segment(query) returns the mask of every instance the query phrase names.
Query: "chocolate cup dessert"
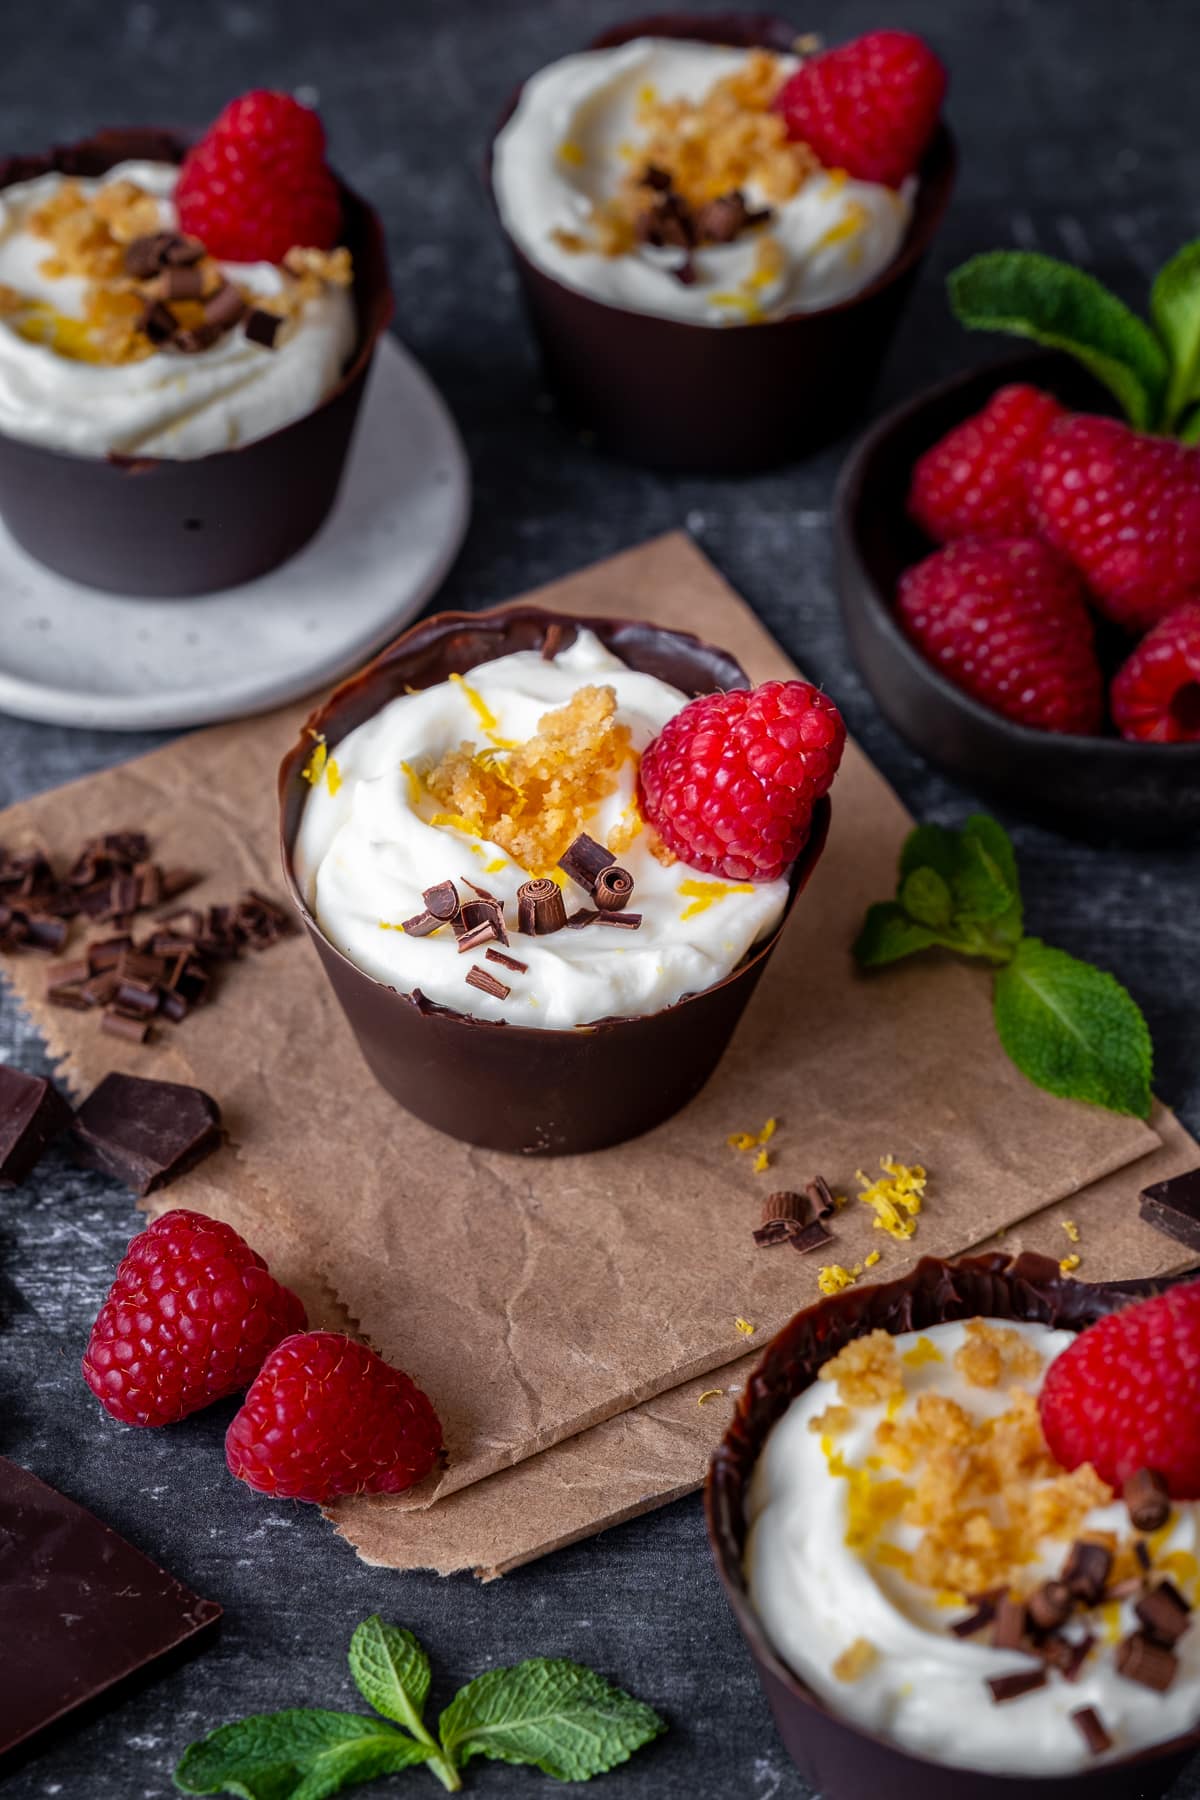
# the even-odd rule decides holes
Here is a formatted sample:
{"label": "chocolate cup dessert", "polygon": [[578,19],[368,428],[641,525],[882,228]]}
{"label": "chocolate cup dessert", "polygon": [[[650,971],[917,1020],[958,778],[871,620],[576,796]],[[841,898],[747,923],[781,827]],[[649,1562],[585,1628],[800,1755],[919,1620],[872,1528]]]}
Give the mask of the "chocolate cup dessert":
{"label": "chocolate cup dessert", "polygon": [[[85,586],[132,596],[183,597],[218,591],[258,578],[295,554],[321,527],[336,497],[375,345],[391,319],[393,305],[382,224],[372,207],[340,182],[345,242],[354,258],[358,345],[337,386],[316,409],[264,437],[228,450],[184,460],[133,456],[83,457],[0,434],[0,516],[17,542],[40,563]],[[52,171],[90,178],[129,158],[180,163],[188,145],[183,135],[158,129],[118,128],[38,156],[19,156],[0,161],[0,189]]]}
{"label": "chocolate cup dessert", "polygon": [[[895,259],[861,291],[831,306],[751,325],[708,326],[631,311],[584,294],[543,271],[505,233],[550,385],[565,413],[609,450],[636,464],[681,472],[737,474],[763,469],[811,452],[848,429],[864,408],[923,261],[949,202],[956,172],[955,142],[943,123],[918,170],[919,188],[908,233]],[[636,19],[606,32],[587,47],[604,50],[645,34],[746,48],[792,49],[799,29],[768,13],[702,15],[680,12]],[[519,90],[496,125],[497,136],[519,103]]]}
{"label": "chocolate cup dessert", "polygon": [[507,653],[541,649],[553,627],[567,644],[582,623],[628,666],[671,683],[689,696],[749,685],[746,675],[731,657],[691,636],[637,621],[575,618],[523,605],[474,614],[444,613],[416,624],[312,713],[281,766],[279,780],[283,867],[293,899],[375,1079],[410,1112],[456,1139],[493,1149],[529,1155],[562,1155],[603,1149],[650,1130],[694,1098],[715,1069],[824,846],[831,814],[827,798],[815,808],[811,836],[792,871],[790,896],[780,924],[722,982],[649,1015],[610,1018],[569,1030],[531,1028],[477,1019],[388,986],[362,971],[326,938],[308,906],[295,872],[293,852],[308,787],[301,774],[318,731],[333,754],[343,737],[409,688],[425,688]]}
{"label": "chocolate cup dessert", "polygon": [[704,1495],[710,1545],[733,1613],[750,1650],[784,1744],[803,1777],[828,1800],[1019,1800],[1151,1800],[1165,1793],[1200,1746],[1200,1724],[1185,1736],[1066,1775],[1010,1777],[931,1761],[865,1730],[829,1708],[785,1664],[771,1645],[749,1597],[743,1567],[746,1526],[744,1502],[750,1477],[769,1432],[795,1396],[813,1384],[819,1368],[851,1340],[882,1328],[893,1335],[975,1316],[1036,1322],[1074,1330],[1194,1275],[1099,1285],[1064,1279],[1052,1259],[1027,1253],[1014,1259],[993,1253],[951,1263],[926,1257],[910,1274],[891,1283],[851,1288],[798,1314],[770,1344],[746,1384],[733,1419],[711,1462]]}

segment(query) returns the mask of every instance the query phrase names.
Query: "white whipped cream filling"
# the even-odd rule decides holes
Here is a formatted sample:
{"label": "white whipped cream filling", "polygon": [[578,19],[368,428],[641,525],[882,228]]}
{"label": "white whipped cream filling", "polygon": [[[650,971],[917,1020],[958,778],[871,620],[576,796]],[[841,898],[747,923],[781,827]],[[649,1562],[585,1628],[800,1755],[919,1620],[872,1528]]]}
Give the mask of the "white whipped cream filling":
{"label": "white whipped cream filling", "polygon": [[[1112,1643],[1138,1626],[1130,1601],[1105,1610],[1101,1640],[1073,1684],[1051,1671],[1047,1685],[1010,1702],[995,1704],[985,1683],[991,1677],[1030,1669],[1030,1657],[989,1646],[986,1631],[963,1641],[947,1629],[963,1612],[944,1609],[901,1573],[846,1545],[848,1481],[832,1473],[810,1421],[838,1398],[833,1384],[819,1383],[797,1396],[769,1436],[749,1486],[745,1567],[752,1601],[778,1653],[832,1709],[860,1726],[937,1762],[1010,1775],[1059,1773],[1088,1767],[1095,1762],[1070,1714],[1094,1706],[1114,1742],[1111,1757],[1166,1741],[1200,1722],[1200,1621],[1176,1645],[1180,1665],[1172,1687],[1162,1695],[1117,1674]],[[922,1336],[932,1341],[945,1360],[904,1368],[907,1395],[902,1408],[855,1407],[853,1425],[834,1440],[849,1465],[860,1469],[872,1453],[875,1428],[885,1416],[906,1418],[922,1391],[947,1394],[978,1417],[995,1417],[1009,1408],[1012,1388],[985,1390],[968,1384],[952,1362],[966,1335],[964,1323],[949,1323],[895,1338],[901,1358]],[[1176,1507],[1155,1560],[1180,1551],[1183,1568],[1195,1570],[1200,1508],[1189,1502]],[[878,1659],[857,1681],[841,1682],[832,1675],[833,1662],[860,1637],[874,1645]],[[1011,1327],[1035,1345],[1047,1365],[1074,1341],[1074,1333],[1019,1322]],[[1042,1560],[1021,1570],[1023,1583],[1059,1574],[1069,1547],[1061,1540],[1046,1540]],[[1089,1513],[1084,1529],[1131,1535],[1127,1509],[1118,1501]],[[921,1534],[897,1524],[884,1537],[910,1550]],[[1196,1581],[1167,1566],[1175,1585],[1194,1603]],[[1035,1392],[1041,1381],[1015,1384]]]}
{"label": "white whipped cream filling", "polygon": [[[651,854],[644,829],[618,857],[637,884],[628,909],[643,915],[636,931],[596,925],[535,938],[517,933],[516,890],[530,876],[500,846],[428,821],[440,808],[428,792],[419,792],[404,768],[426,769],[460,742],[489,743],[466,687],[449,681],[394,700],[332,748],[340,783],[319,780],[306,803],[293,859],[303,893],[325,936],[369,975],[403,992],[419,988],[429,999],[470,1015],[538,1028],[567,1028],[609,1017],[650,1013],[721,981],[780,919],[788,895],[787,881],[733,885],[714,882],[679,862],[665,868]],[[632,670],[606,650],[592,632],[581,628],[573,644],[548,661],[535,652],[514,653],[471,669],[466,681],[497,722],[496,735],[523,743],[536,733],[541,718],[588,685],[612,686],[617,696],[617,720],[628,726],[638,753],[686,703],[685,695],[655,677]],[[420,939],[394,928],[423,910],[422,891],[449,878],[464,899],[473,898],[464,881],[473,880],[503,902],[511,954],[529,966],[525,974],[486,961],[483,949],[460,955],[450,928]],[[586,824],[587,833],[600,842],[630,817],[636,794],[636,764],[629,758],[620,772],[618,787]],[[466,976],[475,963],[512,988],[508,999],[493,998],[467,985]],[[563,892],[567,913],[592,906],[587,891],[567,881]],[[700,895],[679,891],[688,881],[704,883]]]}
{"label": "white whipped cream filling", "polygon": [[[577,53],[548,65],[525,84],[516,110],[494,142],[493,190],[505,229],[531,262],[565,284],[615,306],[707,325],[737,324],[756,316],[780,317],[832,305],[865,288],[895,257],[909,228],[916,183],[911,180],[899,191],[825,170],[810,177],[790,200],[774,205],[750,183],[744,191],[751,206],[773,205],[769,231],[783,250],[782,273],[760,286],[755,276],[759,230],[748,231],[732,242],[695,251],[696,282],[685,287],[669,272],[680,262],[680,251],[642,246],[620,257],[567,249],[554,236],[555,229],[585,235],[592,206],[609,196],[630,164],[623,151],[639,142],[636,116],[640,91],[649,86],[661,98],[699,100],[716,81],[733,73],[746,61],[746,51],[691,41],[642,38],[614,48]],[[799,66],[797,58],[781,57],[788,74]]]}
{"label": "white whipped cream filling", "polygon": [[[351,291],[326,285],[271,350],[250,341],[239,324],[203,353],[189,355],[166,347],[136,363],[108,366],[76,360],[19,334],[14,318],[0,318],[0,432],[54,449],[98,458],[112,452],[176,459],[196,458],[256,440],[312,411],[336,385],[356,342],[356,324]],[[82,316],[86,282],[80,277],[48,278],[39,266],[54,254],[52,244],[27,229],[28,214],[55,194],[66,177],[52,173],[0,190],[0,283],[43,301],[68,318]],[[117,180],[130,180],[160,199],[162,229],[178,227],[172,199],[178,172],[173,165],[128,160],[101,177],[78,182],[86,194]],[[281,292],[285,279],[275,264],[222,264],[227,276],[265,296]]]}

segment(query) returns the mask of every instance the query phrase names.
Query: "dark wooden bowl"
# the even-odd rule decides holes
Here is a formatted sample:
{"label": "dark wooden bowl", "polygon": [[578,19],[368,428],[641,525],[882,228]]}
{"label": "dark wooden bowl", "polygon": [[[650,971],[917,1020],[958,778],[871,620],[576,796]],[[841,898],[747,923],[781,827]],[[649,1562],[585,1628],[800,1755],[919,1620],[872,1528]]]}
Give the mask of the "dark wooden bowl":
{"label": "dark wooden bowl", "polygon": [[[934,548],[906,514],[905,503],[913,466],[920,455],[955,425],[982,407],[996,389],[1013,381],[1031,381],[1080,411],[1112,411],[1105,392],[1069,359],[1030,352],[954,378],[890,413],[863,439],[843,469],[835,502],[835,540],[839,598],[850,644],[868,686],[885,718],[923,756],[983,795],[1069,835],[1088,839],[1170,844],[1200,836],[1200,745],[1134,744],[1114,735],[1090,737],[1042,732],[1010,722],[960,691],[933,667],[906,637],[895,616],[893,600],[900,574]],[[1109,675],[1132,647],[1132,640],[1104,627],[1097,641]]]}

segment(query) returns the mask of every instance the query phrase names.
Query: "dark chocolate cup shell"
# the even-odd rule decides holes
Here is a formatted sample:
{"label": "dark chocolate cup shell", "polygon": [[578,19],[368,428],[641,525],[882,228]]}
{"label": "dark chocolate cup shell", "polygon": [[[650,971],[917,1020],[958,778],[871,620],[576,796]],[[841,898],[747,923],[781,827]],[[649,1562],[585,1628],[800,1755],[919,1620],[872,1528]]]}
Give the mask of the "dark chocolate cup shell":
{"label": "dark chocolate cup shell", "polygon": [[720,983],[650,1015],[605,1020],[571,1030],[543,1030],[479,1020],[389,987],[363,972],[327,940],[310,911],[296,877],[292,853],[308,788],[301,775],[317,731],[333,751],[348,733],[408,687],[425,687],[516,650],[540,649],[553,626],[569,636],[583,623],[628,665],[665,680],[690,695],[748,685],[737,662],[693,637],[640,622],[575,617],[519,606],[474,614],[448,613],[423,621],[408,631],[312,714],[280,769],[282,856],[288,887],[375,1079],[409,1111],[452,1137],[484,1147],[523,1154],[556,1155],[598,1150],[639,1135],[674,1114],[698,1093],[715,1069],[824,846],[831,811],[826,799],[815,809],[811,836],[793,871],[788,906],[776,931]]}
{"label": "dark chocolate cup shell", "polygon": [[[0,434],[0,514],[16,541],[39,562],[84,586],[136,596],[183,597],[227,589],[265,574],[296,553],[320,529],[336,496],[376,343],[390,321],[393,305],[382,224],[373,209],[343,183],[344,241],[354,256],[358,341],[352,358],[333,392],[315,410],[262,438],[228,450],[185,460],[130,456],[82,457]],[[98,175],[127,158],[180,162],[187,139],[168,130],[113,129],[39,157],[14,157],[0,162],[0,189],[54,170],[81,176]]]}
{"label": "dark chocolate cup shell", "polygon": [[785,1746],[805,1780],[827,1800],[1021,1800],[1155,1800],[1166,1792],[1200,1744],[1200,1726],[1183,1737],[1067,1775],[1007,1776],[933,1762],[872,1734],[827,1707],[775,1652],[749,1598],[742,1564],[746,1534],[744,1503],[749,1478],[770,1430],[796,1395],[816,1381],[818,1369],[849,1341],[879,1328],[895,1334],[976,1316],[1039,1322],[1079,1331],[1100,1318],[1172,1285],[1175,1278],[1097,1285],[1064,1279],[1052,1259],[1026,1253],[1015,1259],[991,1253],[953,1263],[926,1257],[909,1275],[888,1284],[855,1286],[796,1315],[768,1346],[746,1384],[730,1425],[710,1464],[704,1497],[710,1545],[733,1613],[748,1645]]}
{"label": "dark chocolate cup shell", "polygon": [[[550,385],[565,413],[609,450],[633,463],[661,469],[712,474],[744,474],[809,453],[844,432],[861,414],[952,193],[956,168],[956,146],[947,128],[941,124],[919,171],[919,189],[908,233],[894,261],[860,292],[832,306],[759,324],[723,327],[699,325],[620,308],[569,287],[541,269],[505,233]],[[626,22],[594,41],[590,48],[608,48],[647,33],[750,48],[788,49],[797,30],[771,14],[668,14]],[[517,92],[497,125],[497,135],[516,109]]]}

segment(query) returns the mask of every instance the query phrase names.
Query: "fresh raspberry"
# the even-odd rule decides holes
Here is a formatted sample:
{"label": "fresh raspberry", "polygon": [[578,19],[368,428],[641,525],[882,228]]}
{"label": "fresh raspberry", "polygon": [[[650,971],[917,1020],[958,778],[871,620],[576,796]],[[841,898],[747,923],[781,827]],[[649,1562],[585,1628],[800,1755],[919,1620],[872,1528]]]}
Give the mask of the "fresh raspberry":
{"label": "fresh raspberry", "polygon": [[1103,681],[1094,646],[1092,625],[1076,573],[1043,544],[1033,538],[1011,537],[995,539],[961,538],[931,555],[901,576],[896,606],[907,634],[941,674],[984,705],[1019,724],[1050,731],[1089,734],[1099,731],[1103,717]]}
{"label": "fresh raspberry", "polygon": [[772,681],[754,690],[738,690],[696,698],[669,721],[643,754],[640,773],[641,809],[668,849],[695,869],[733,881],[771,881],[783,874],[807,841],[814,802],[828,791],[840,764],[846,732],[836,705],[811,685],[800,681]]}
{"label": "fresh raspberry", "polygon": [[321,1504],[355,1493],[399,1493],[423,1478],[442,1458],[443,1432],[431,1402],[409,1378],[363,1345],[334,1332],[306,1332],[287,1338],[267,1359],[227,1432],[226,1457],[231,1472],[259,1492]]}
{"label": "fresh raspberry", "polygon": [[121,1423],[157,1427],[174,1422],[246,1386],[277,1342],[307,1323],[300,1299],[270,1276],[266,1264],[231,1226],[192,1211],[174,1210],[163,1215],[132,1241],[93,1326],[83,1364],[84,1379],[106,1410]]}
{"label": "fresh raspberry", "polygon": [[1165,743],[1200,742],[1200,600],[1193,599],[1175,608],[1154,626],[1119,670],[1111,686],[1112,717],[1123,737],[1136,741]]}
{"label": "fresh raspberry", "polygon": [[1193,1282],[1131,1306],[1090,1326],[1049,1366],[1038,1398],[1043,1429],[1051,1453],[1068,1471],[1089,1462],[1104,1481],[1119,1491],[1131,1475],[1148,1468],[1162,1474],[1175,1501],[1200,1498],[1200,1409],[1195,1401],[1200,1385],[1200,1282]]}
{"label": "fresh raspberry", "polygon": [[1115,420],[1076,415],[1054,424],[1027,471],[1031,505],[1039,532],[1081,571],[1099,609],[1117,624],[1133,631],[1144,631],[1200,586],[1200,451],[1166,439],[1140,434]]}
{"label": "fresh raspberry", "polygon": [[175,196],[180,227],[203,241],[211,256],[234,262],[281,262],[288,250],[297,246],[327,249],[337,244],[341,227],[341,204],[336,182],[325,161],[325,135],[319,116],[286,94],[256,89],[231,102],[183,160]]}
{"label": "fresh raspberry", "polygon": [[852,177],[897,188],[917,169],[936,127],[947,83],[945,67],[921,38],[901,30],[879,30],[806,60],[781,89],[775,103],[784,116],[791,138],[806,142],[825,167],[845,169]]}
{"label": "fresh raspberry", "polygon": [[1035,534],[1026,488],[1026,461],[1039,450],[1051,425],[1064,414],[1061,405],[1050,395],[1030,385],[1016,384],[999,389],[984,409],[952,430],[919,459],[913,472],[908,501],[909,514],[934,542],[946,542],[962,536],[1010,536]]}

